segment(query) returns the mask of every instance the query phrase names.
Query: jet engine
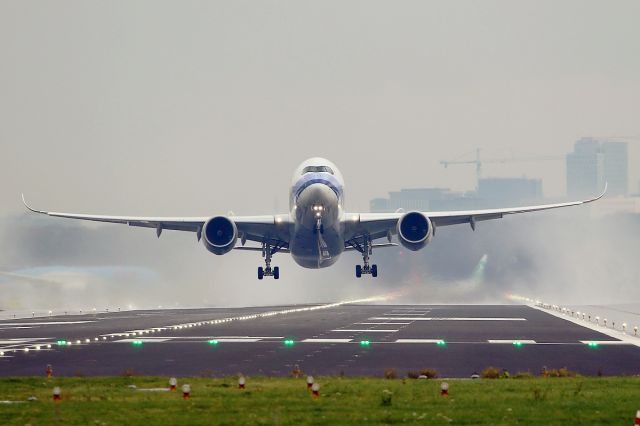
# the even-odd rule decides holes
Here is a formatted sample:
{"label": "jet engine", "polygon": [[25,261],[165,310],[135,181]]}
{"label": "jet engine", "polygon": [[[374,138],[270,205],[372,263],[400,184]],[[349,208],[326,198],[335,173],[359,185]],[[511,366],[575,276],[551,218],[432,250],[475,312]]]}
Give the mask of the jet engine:
{"label": "jet engine", "polygon": [[236,243],[238,235],[237,227],[233,221],[226,217],[222,216],[219,216],[210,218],[204,225],[202,233],[204,246],[205,246],[207,250],[217,255],[222,255],[227,253],[233,249]]}
{"label": "jet engine", "polygon": [[421,249],[429,243],[433,235],[433,228],[431,220],[420,212],[408,212],[401,217],[397,224],[397,231],[400,243],[406,248],[413,251],[416,251]]}

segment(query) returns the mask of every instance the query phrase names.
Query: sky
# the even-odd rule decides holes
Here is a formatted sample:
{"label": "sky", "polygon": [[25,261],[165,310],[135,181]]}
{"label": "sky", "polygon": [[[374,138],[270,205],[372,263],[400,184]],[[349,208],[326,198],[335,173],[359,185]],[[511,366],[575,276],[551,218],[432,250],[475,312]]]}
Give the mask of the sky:
{"label": "sky", "polygon": [[[286,212],[291,173],[306,157],[325,156],[337,164],[345,177],[347,210],[368,211],[370,199],[404,187],[439,186],[468,191],[476,186],[473,166],[443,168],[438,161],[455,158],[481,147],[485,157],[565,155],[580,136],[640,138],[640,2],[636,1],[337,1],[25,1],[0,0],[0,219],[7,230],[24,216],[20,192],[36,207],[48,210],[127,215],[204,216],[233,212],[240,215]],[[564,160],[486,166],[485,175],[542,177],[546,196],[557,197],[565,194]],[[202,268],[205,276],[223,259],[214,259],[188,236],[167,236],[174,252],[161,254],[164,260],[190,253],[190,269]],[[639,186],[640,142],[631,142],[631,190]],[[159,244],[147,230],[126,228],[115,232],[140,233],[131,237],[141,249]],[[4,268],[35,266],[36,259],[4,256]],[[127,250],[129,263],[142,263],[154,268],[152,257]],[[97,251],[90,262],[70,255],[57,261],[63,264],[101,263]],[[48,232],[58,232],[66,226],[48,222]],[[119,253],[108,262],[123,261]],[[14,242],[5,240],[3,246],[10,249]]]}

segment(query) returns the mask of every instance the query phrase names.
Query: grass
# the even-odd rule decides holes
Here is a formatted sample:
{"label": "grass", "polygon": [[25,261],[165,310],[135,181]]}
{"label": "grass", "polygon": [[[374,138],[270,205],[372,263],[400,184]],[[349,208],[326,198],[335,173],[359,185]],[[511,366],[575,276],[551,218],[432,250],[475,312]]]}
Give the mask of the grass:
{"label": "grass", "polygon": [[[167,387],[169,378],[147,377],[37,378],[0,378],[0,400],[25,400],[30,396],[36,396],[38,401],[18,404],[0,404],[0,417],[3,425],[47,424],[136,425],[168,424],[173,425],[221,424],[282,425],[327,424],[380,424],[403,423],[475,425],[479,424],[504,425],[520,424],[535,425],[633,424],[635,414],[640,405],[640,378],[601,378],[593,377],[504,379],[492,380],[449,380],[449,397],[440,397],[440,379],[431,380],[319,377],[315,381],[321,384],[319,399],[312,398],[306,386],[305,378],[247,378],[247,389],[237,389],[237,378],[212,379],[202,378],[178,379],[178,392],[142,392],[128,388],[129,383],[141,388]],[[180,390],[183,383],[191,384],[191,399],[184,401]],[[59,385],[62,390],[62,402],[52,402],[52,388]]]}

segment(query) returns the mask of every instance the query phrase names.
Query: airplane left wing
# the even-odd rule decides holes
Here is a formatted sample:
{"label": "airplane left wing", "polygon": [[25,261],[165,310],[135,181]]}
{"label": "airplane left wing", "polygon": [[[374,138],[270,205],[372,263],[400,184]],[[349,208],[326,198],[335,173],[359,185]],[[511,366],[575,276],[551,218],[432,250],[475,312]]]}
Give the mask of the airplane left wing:
{"label": "airplane left wing", "polygon": [[[198,240],[200,240],[203,227],[210,217],[150,217],[95,215],[57,212],[38,210],[28,205],[23,195],[22,200],[26,208],[33,212],[50,216],[89,221],[122,224],[139,227],[154,228],[159,238],[163,230],[173,230],[193,232],[197,233]],[[239,237],[243,243],[247,240],[284,246],[288,245],[289,240],[288,235],[288,215],[266,215],[262,216],[229,216],[228,218],[236,224]]]}
{"label": "airplane left wing", "polygon": [[[605,185],[604,191],[597,196],[589,199],[562,203],[527,206],[521,207],[457,211],[420,212],[430,219],[435,230],[437,227],[468,223],[474,230],[477,222],[502,218],[506,215],[540,211],[587,204],[598,200],[603,197],[607,189],[607,185]],[[391,241],[391,235],[396,233],[397,221],[406,213],[362,213],[358,214],[345,214],[345,226],[347,230],[347,237],[357,240],[365,236],[373,240],[386,237]]]}

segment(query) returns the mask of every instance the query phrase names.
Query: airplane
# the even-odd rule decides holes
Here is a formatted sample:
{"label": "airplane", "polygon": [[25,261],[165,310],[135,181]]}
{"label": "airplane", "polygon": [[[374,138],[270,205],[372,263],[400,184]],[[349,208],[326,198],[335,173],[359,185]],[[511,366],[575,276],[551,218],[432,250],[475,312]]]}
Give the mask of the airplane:
{"label": "airplane", "polygon": [[[337,166],[324,158],[315,157],[308,159],[299,165],[294,173],[289,194],[289,212],[284,214],[255,216],[222,215],[199,217],[143,217],[98,215],[65,213],[36,210],[27,204],[23,195],[22,200],[26,208],[33,212],[50,216],[111,223],[126,224],[130,226],[154,228],[159,238],[163,230],[193,231],[207,250],[216,255],[222,255],[234,250],[259,251],[264,259],[264,267],[258,267],[257,275],[260,280],[267,275],[279,280],[280,270],[278,266],[271,267],[272,257],[277,253],[289,253],[297,264],[305,268],[317,269],[332,266],[344,251],[354,250],[360,252],[363,260],[362,265],[356,265],[356,278],[366,274],[377,278],[378,266],[369,262],[375,248],[399,246],[391,240],[395,234],[401,245],[410,251],[418,251],[428,244],[439,227],[468,223],[474,231],[478,222],[501,218],[506,215],[546,210],[585,204],[601,199],[606,191],[606,183],[603,193],[593,198],[570,202],[520,207],[458,211],[442,211],[424,212],[416,211],[388,213],[351,213],[344,210],[344,180]],[[245,246],[247,241],[257,242],[261,246]],[[385,238],[387,242],[373,243]]]}

